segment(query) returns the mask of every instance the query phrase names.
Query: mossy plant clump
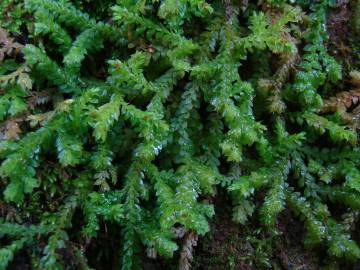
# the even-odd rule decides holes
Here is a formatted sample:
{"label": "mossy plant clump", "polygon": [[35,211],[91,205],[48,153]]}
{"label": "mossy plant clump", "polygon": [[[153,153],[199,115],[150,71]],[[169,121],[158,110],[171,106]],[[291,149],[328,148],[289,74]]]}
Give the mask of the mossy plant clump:
{"label": "mossy plant clump", "polygon": [[308,1],[245,1],[163,0],[159,1],[133,0],[5,0],[0,5],[0,156],[1,160],[0,173],[0,269],[5,269],[21,255],[31,269],[84,269],[99,268],[142,269],[145,255],[150,259],[179,258],[180,269],[189,269],[195,245],[210,231],[209,222],[215,213],[213,201],[221,187],[230,198],[234,221],[247,226],[249,219],[258,221],[259,230],[275,233],[279,215],[285,208],[301,221],[306,232],[304,243],[307,248],[319,247],[325,250],[335,264],[345,260],[353,263],[360,258],[360,248],[352,236],[360,207],[360,149],[358,145],[357,125],[359,117],[356,98],[339,111],[336,107],[324,110],[339,90],[337,86],[342,77],[342,66],[329,53],[326,46],[328,36],[326,26],[327,13],[336,3],[330,0]]}

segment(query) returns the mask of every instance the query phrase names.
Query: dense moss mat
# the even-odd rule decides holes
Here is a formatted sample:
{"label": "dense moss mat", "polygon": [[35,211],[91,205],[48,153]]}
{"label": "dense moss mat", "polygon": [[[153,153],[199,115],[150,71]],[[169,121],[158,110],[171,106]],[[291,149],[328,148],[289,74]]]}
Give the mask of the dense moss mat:
{"label": "dense moss mat", "polygon": [[0,7],[0,269],[228,269],[350,269],[357,266],[360,256],[358,226],[360,203],[360,151],[357,132],[360,116],[360,74],[357,70],[359,50],[359,2],[326,0],[310,1],[262,0],[256,1],[152,0],[2,0]]}

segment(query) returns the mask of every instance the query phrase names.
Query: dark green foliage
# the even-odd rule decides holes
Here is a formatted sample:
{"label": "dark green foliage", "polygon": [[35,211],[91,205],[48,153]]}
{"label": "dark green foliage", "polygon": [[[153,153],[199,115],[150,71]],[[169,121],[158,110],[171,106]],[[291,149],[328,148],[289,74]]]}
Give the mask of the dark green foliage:
{"label": "dark green foliage", "polygon": [[[351,226],[347,226],[342,218],[360,209],[360,151],[357,144],[357,133],[333,116],[318,114],[324,95],[323,87],[341,80],[341,65],[326,51],[326,15],[332,1],[299,1],[298,6],[290,1],[266,1],[261,5],[249,4],[245,8],[229,1],[178,0],[147,1],[27,0],[1,2],[0,9],[12,5],[0,18],[1,26],[27,40],[20,52],[6,51],[0,63],[0,116],[2,123],[0,148],[1,204],[16,208],[15,216],[5,214],[0,221],[0,269],[5,269],[21,250],[26,250],[33,269],[68,269],[68,251],[73,269],[89,269],[87,245],[99,241],[108,226],[122,232],[116,236],[115,265],[124,269],[140,269],[144,250],[153,257],[172,257],[179,249],[175,227],[203,235],[210,231],[209,220],[215,214],[211,199],[219,188],[225,188],[234,203],[233,220],[243,224],[258,218],[266,231],[275,232],[279,213],[288,207],[304,225],[307,232],[305,242],[309,247],[322,246],[336,260],[346,259],[352,261],[360,258],[360,249],[351,236]],[[340,210],[331,209],[334,203],[342,206]],[[3,19],[9,11],[14,18]]]}

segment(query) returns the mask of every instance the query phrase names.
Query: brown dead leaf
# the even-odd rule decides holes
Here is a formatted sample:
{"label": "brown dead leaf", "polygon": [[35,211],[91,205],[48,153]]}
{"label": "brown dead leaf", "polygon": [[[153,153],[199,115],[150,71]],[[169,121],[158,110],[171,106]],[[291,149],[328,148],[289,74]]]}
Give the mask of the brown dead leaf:
{"label": "brown dead leaf", "polygon": [[198,237],[198,235],[193,231],[189,231],[185,237],[180,255],[179,266],[178,270],[190,270],[191,266],[191,263],[193,259],[193,254],[192,256],[193,251],[193,247],[197,245]]}
{"label": "brown dead leaf", "polygon": [[19,139],[19,135],[21,132],[21,130],[18,124],[16,119],[10,119],[6,121],[5,121],[1,127],[0,128],[0,140],[14,140]]}
{"label": "brown dead leaf", "polygon": [[14,42],[14,38],[11,38],[6,30],[0,27],[0,61],[1,63],[4,59],[6,55],[10,56],[14,54],[16,55],[23,47],[23,45],[17,42]]}
{"label": "brown dead leaf", "polygon": [[358,104],[360,100],[360,89],[354,89],[356,90],[344,91],[336,94],[336,96],[330,98],[324,101],[324,104],[320,111],[322,113],[334,112],[338,111],[341,112],[345,112],[353,106]]}
{"label": "brown dead leaf", "polygon": [[352,71],[351,73],[350,71],[351,83],[355,86],[356,86],[360,88],[360,72],[358,71]]}
{"label": "brown dead leaf", "polygon": [[27,100],[28,106],[30,109],[34,109],[36,106],[41,105],[47,103],[51,101],[52,97],[53,90],[51,89],[47,90],[41,91],[35,91],[30,93],[30,95]]}

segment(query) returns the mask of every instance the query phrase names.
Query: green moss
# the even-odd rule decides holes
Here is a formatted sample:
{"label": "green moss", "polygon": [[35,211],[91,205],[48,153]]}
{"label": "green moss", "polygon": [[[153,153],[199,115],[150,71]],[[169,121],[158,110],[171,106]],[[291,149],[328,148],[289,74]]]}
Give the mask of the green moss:
{"label": "green moss", "polygon": [[[336,260],[353,262],[360,258],[360,249],[352,236],[352,227],[345,224],[340,216],[358,211],[360,151],[357,140],[357,132],[338,117],[320,114],[323,99],[329,92],[326,85],[334,85],[342,79],[342,67],[327,51],[326,15],[335,1],[269,1],[258,6],[255,2],[241,7],[233,1],[175,0],[150,1],[27,0],[23,1],[5,1],[0,7],[11,5],[11,9],[0,14],[0,22],[14,37],[2,31],[0,38],[0,116],[2,120],[0,150],[0,188],[4,214],[0,221],[1,256],[6,257],[2,269],[25,248],[33,268],[47,269],[88,268],[102,264],[102,268],[140,269],[146,255],[158,258],[178,258],[181,244],[180,236],[173,232],[175,227],[182,227],[206,238],[211,231],[211,219],[215,216],[214,198],[221,187],[231,199],[225,205],[232,208],[234,222],[243,223],[244,233],[231,232],[217,247],[219,256],[196,259],[196,264],[221,264],[230,269],[245,262],[262,269],[270,266],[280,213],[288,208],[303,222],[306,233],[305,244],[311,247],[321,247]],[[326,179],[319,172],[329,172]],[[5,18],[10,11],[14,18]]]}

